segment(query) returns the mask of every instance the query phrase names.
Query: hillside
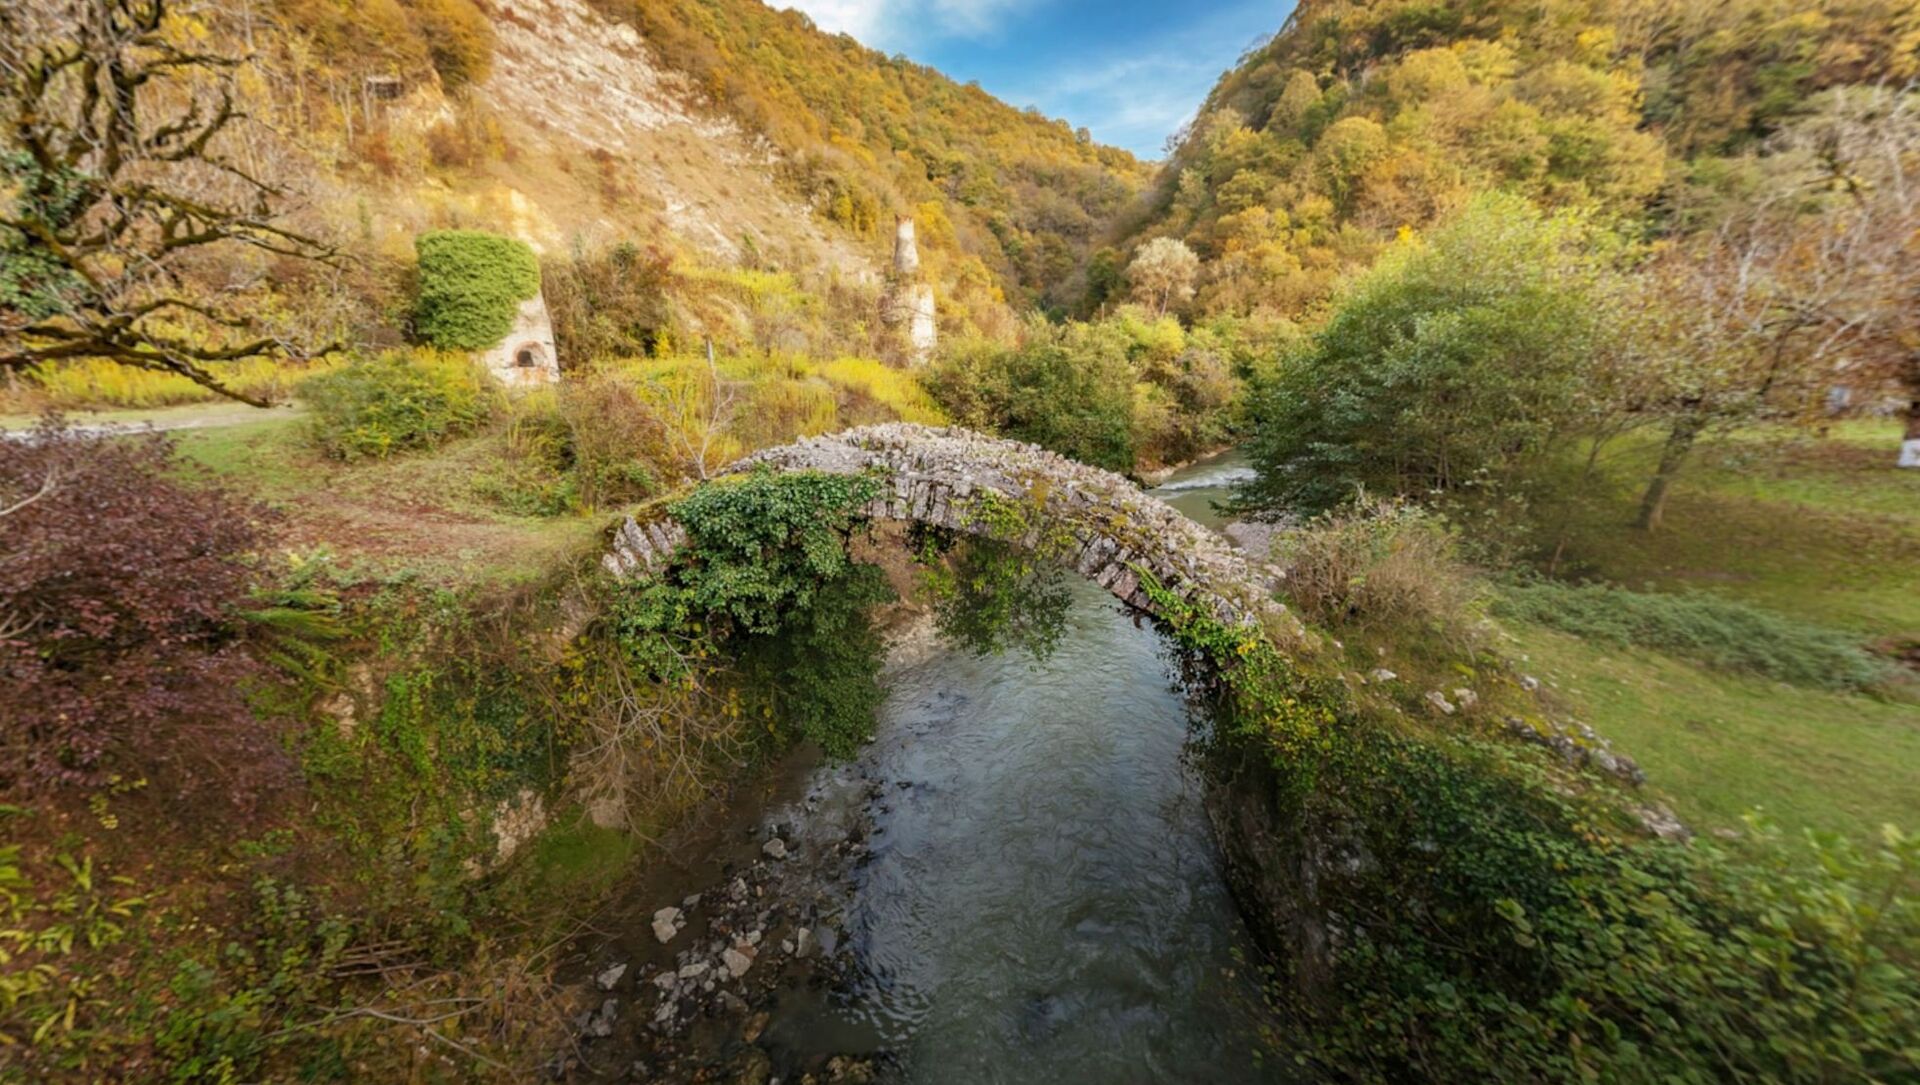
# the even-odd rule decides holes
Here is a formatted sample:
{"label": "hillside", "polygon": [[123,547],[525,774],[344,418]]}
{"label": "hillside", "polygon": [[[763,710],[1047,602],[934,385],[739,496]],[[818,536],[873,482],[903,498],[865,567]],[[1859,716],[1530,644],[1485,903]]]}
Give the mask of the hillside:
{"label": "hillside", "polygon": [[269,17],[224,29],[247,40],[261,58],[262,101],[273,129],[298,134],[337,222],[387,250],[426,226],[476,226],[516,234],[549,256],[594,251],[625,240],[682,251],[700,263],[791,271],[808,294],[824,296],[840,281],[872,287],[889,256],[894,215],[911,215],[919,221],[923,255],[951,333],[1005,327],[1009,310],[1041,298],[1070,275],[1115,212],[1135,196],[1148,174],[1131,156],[919,67],[819,32],[804,17],[746,0],[675,4],[530,0],[349,4],[326,0],[278,0]]}
{"label": "hillside", "polygon": [[795,183],[829,218],[862,231],[874,229],[888,209],[916,211],[944,243],[981,260],[1018,300],[1058,301],[1073,271],[1149,175],[1149,168],[1127,152],[1095,143],[1086,130],[1002,103],[975,85],[960,85],[931,68],[866,48],[848,36],[821,34],[800,12],[776,11],[752,0],[669,0],[663,3],[597,0],[603,10],[633,17],[668,62],[689,73],[719,102],[790,154]]}
{"label": "hillside", "polygon": [[1606,0],[1602,3],[1437,5],[1399,0],[1304,0],[1274,38],[1249,52],[1213,89],[1126,234],[1125,250],[1160,235],[1186,241],[1205,261],[1199,312],[1301,314],[1328,300],[1344,274],[1369,263],[1388,241],[1451,216],[1475,193],[1499,188],[1553,209],[1576,209],[1613,221],[1645,214],[1654,233],[1687,224],[1684,213],[1711,198],[1729,163],[1752,151],[1825,88],[1914,74],[1914,15],[1882,0],[1846,0],[1812,9],[1761,0],[1706,7],[1667,0]]}

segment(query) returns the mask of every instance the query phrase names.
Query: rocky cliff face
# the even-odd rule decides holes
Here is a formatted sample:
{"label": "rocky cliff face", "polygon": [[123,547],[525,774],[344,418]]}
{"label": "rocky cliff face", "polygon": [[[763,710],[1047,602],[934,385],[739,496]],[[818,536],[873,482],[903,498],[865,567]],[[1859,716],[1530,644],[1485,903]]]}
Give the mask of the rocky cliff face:
{"label": "rocky cliff face", "polygon": [[1362,869],[1372,861],[1348,821],[1332,814],[1302,816],[1280,799],[1281,781],[1265,752],[1243,746],[1210,751],[1206,808],[1222,852],[1227,880],[1242,914],[1262,946],[1290,968],[1296,989],[1311,993],[1323,985],[1328,975],[1330,950],[1340,928],[1332,887],[1345,873]]}
{"label": "rocky cliff face", "polygon": [[[454,95],[428,73],[369,79],[331,126],[313,101],[264,100],[247,104],[273,126],[294,136],[308,159],[301,184],[325,218],[349,225],[374,248],[400,255],[418,231],[451,226],[484,228],[517,237],[546,257],[637,239],[687,250],[714,264],[730,265],[756,255],[774,257],[784,266],[823,269],[856,280],[878,282],[885,270],[872,246],[825,221],[778,181],[782,160],[776,149],[707,102],[690,77],[660,63],[639,31],[578,0],[497,0],[486,7],[494,41],[485,80]],[[290,31],[287,40],[260,54],[269,85],[300,80],[302,41]]]}

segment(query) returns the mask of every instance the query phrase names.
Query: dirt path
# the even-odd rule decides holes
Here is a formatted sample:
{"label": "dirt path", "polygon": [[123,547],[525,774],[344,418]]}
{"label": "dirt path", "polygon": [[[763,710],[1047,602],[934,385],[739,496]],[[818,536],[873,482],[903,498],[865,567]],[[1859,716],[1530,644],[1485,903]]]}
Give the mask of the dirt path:
{"label": "dirt path", "polygon": [[[290,418],[302,413],[302,409],[294,406],[258,408],[231,400],[150,409],[74,412],[65,416],[77,432],[87,435],[101,435],[220,428]],[[0,415],[0,439],[17,439],[38,424],[37,415]]]}

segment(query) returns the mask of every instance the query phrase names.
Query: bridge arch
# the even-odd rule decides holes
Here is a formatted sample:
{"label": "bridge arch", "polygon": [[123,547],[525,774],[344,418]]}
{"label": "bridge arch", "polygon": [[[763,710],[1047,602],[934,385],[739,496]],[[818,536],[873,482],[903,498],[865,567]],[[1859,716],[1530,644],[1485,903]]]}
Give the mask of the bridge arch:
{"label": "bridge arch", "polygon": [[[1221,537],[1115,473],[1085,465],[1031,444],[992,438],[961,428],[892,423],[846,430],[760,451],[730,466],[724,474],[739,474],[762,468],[880,478],[884,492],[864,510],[870,520],[925,524],[973,534],[989,532],[980,507],[994,498],[1017,502],[1039,514],[1035,520],[1065,534],[1065,561],[1079,573],[1130,606],[1162,618],[1141,577],[1148,573],[1169,591],[1227,625],[1284,623],[1297,631],[1298,623],[1271,594],[1280,570],[1253,562]],[[618,528],[602,564],[616,577],[646,579],[664,570],[687,541],[687,531],[663,508],[627,518]],[[1024,542],[1036,543],[1038,530]]]}

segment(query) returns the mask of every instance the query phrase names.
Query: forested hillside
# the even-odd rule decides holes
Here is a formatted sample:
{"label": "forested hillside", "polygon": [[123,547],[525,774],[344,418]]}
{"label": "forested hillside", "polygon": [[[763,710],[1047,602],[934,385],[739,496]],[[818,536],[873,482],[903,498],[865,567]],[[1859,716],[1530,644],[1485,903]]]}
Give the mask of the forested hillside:
{"label": "forested hillside", "polygon": [[[916,217],[937,283],[971,312],[1001,298],[1017,307],[1054,296],[1113,217],[1148,179],[1147,167],[1060,122],[1021,111],[929,69],[817,30],[796,11],[776,11],[754,0],[687,0],[661,4],[597,0],[591,13],[571,0],[419,0],[350,4],[324,0],[277,0],[265,49],[298,82],[337,99],[321,111],[321,127],[352,128],[366,79],[398,78],[410,86],[435,78],[450,100],[422,142],[435,167],[498,173],[526,153],[503,125],[532,113],[591,157],[572,166],[602,175],[595,186],[618,201],[643,207],[665,195],[644,181],[656,146],[626,146],[626,128],[658,127],[658,117],[595,113],[601,93],[617,94],[627,71],[611,70],[612,83],[566,78],[595,63],[592,46],[634,40],[661,74],[643,93],[652,113],[692,112],[704,125],[741,125],[749,146],[746,161],[714,162],[696,241],[713,232],[729,247],[749,238],[757,257],[782,262],[791,227],[765,221],[733,187],[742,167],[770,175],[797,206],[788,213],[815,219],[859,249],[884,257],[896,214]],[[390,133],[359,134],[348,157],[391,173],[404,151]],[[540,79],[519,78],[528,69],[553,69]]]}
{"label": "forested hillside", "polygon": [[1804,5],[1755,0],[1700,5],[1673,0],[1456,4],[1304,0],[1275,38],[1250,52],[1212,91],[1167,166],[1135,238],[1170,236],[1184,240],[1207,261],[1197,306],[1204,312],[1274,311],[1295,316],[1328,299],[1343,273],[1370,262],[1384,244],[1456,212],[1474,192],[1500,188],[1550,208],[1580,209],[1645,237],[1698,227],[1704,204],[1750,180],[1749,166],[1779,131],[1809,113],[1822,90],[1903,80],[1915,74],[1920,18],[1909,4],[1868,0]]}
{"label": "forested hillside", "polygon": [[1077,267],[1150,173],[1127,152],[1095,143],[1085,129],[1012,107],[973,85],[960,85],[932,68],[870,50],[847,36],[822,34],[798,11],[777,11],[754,0],[668,0],[662,3],[595,0],[602,11],[635,20],[666,62],[695,76],[703,90],[789,154],[792,180],[834,221],[866,233],[888,225],[888,212],[914,212],[940,243],[983,260],[1020,301],[1061,302]]}

